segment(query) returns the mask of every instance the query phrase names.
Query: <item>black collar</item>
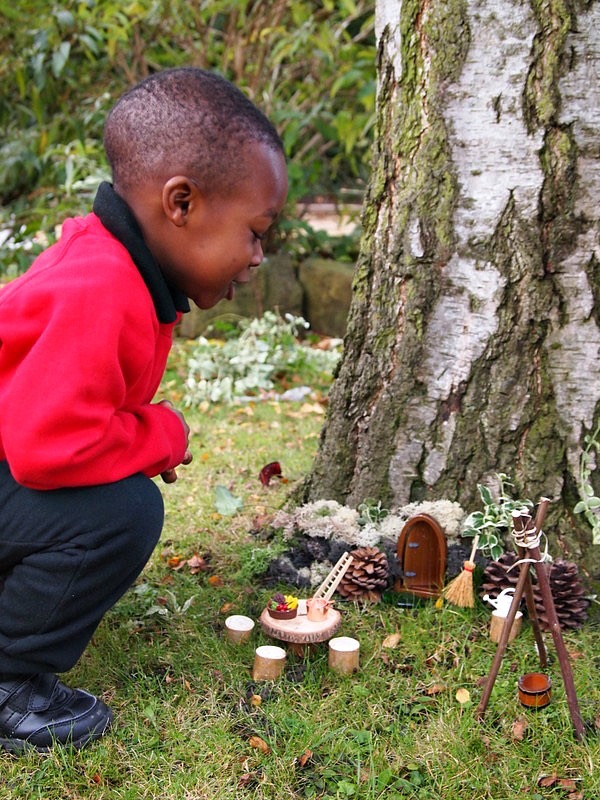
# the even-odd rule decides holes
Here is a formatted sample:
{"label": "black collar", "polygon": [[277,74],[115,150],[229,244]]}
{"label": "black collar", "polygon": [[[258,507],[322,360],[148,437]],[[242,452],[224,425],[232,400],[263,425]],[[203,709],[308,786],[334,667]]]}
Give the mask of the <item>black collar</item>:
{"label": "black collar", "polygon": [[93,211],[98,217],[105,228],[125,246],[138,269],[151,295],[159,321],[163,323],[171,323],[176,321],[178,312],[188,312],[190,308],[188,299],[181,291],[169,285],[165,279],[158,264],[144,241],[141,230],[133,214],[127,204],[114,190],[110,183],[102,182],[99,187],[93,205]]}

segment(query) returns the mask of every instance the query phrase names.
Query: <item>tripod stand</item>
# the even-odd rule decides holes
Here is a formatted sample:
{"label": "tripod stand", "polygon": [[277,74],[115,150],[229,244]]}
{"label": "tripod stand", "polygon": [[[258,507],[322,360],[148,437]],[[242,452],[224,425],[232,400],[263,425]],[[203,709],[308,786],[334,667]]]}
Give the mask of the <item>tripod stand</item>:
{"label": "tripod stand", "polygon": [[579,709],[568,654],[564,644],[547,574],[539,546],[543,522],[549,501],[541,497],[534,521],[527,512],[514,511],[512,515],[515,542],[520,560],[520,573],[509,612],[505,620],[498,646],[482,696],[476,712],[478,719],[483,718],[507,645],[511,629],[524,592],[531,624],[532,624],[541,667],[547,666],[547,652],[538,620],[530,574],[530,565],[533,561],[544,609],[547,615],[560,667],[575,735],[579,741],[584,735],[584,726]]}

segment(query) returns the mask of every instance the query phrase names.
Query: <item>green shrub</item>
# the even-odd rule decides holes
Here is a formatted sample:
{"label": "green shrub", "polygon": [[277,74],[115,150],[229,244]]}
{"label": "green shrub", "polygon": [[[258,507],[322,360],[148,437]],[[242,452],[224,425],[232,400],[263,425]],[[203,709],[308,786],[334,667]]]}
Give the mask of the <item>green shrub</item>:
{"label": "green shrub", "polygon": [[[4,17],[4,47],[0,49],[0,125],[6,133],[0,152],[0,229],[51,231],[65,216],[89,211],[89,194],[107,171],[101,146],[102,126],[107,110],[124,88],[158,69],[191,64],[218,71],[241,87],[274,121],[282,135],[289,162],[291,209],[300,197],[336,193],[340,186],[363,186],[367,176],[375,103],[375,53],[372,4],[365,0],[329,2],[310,0],[285,0],[191,3],[186,0],[139,0],[125,5],[114,0],[67,0],[55,5],[33,0],[24,15],[5,0],[0,0],[0,12]],[[0,272],[14,267],[14,259],[4,251],[0,258]]]}
{"label": "green shrub", "polygon": [[287,314],[284,318],[269,310],[259,319],[242,319],[224,341],[210,341],[204,337],[200,337],[188,361],[185,399],[188,406],[209,402],[232,403],[271,392],[284,377],[298,376],[307,383],[328,383],[339,358],[339,349],[326,351],[313,348],[298,341],[299,331],[308,329],[308,324],[304,319]]}

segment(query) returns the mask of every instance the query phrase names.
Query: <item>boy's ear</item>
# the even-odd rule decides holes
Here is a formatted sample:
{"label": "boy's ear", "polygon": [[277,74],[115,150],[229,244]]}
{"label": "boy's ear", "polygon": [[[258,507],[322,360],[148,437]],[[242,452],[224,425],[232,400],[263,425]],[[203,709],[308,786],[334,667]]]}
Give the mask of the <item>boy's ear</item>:
{"label": "boy's ear", "polygon": [[164,185],[162,191],[162,202],[163,210],[168,219],[179,228],[185,225],[191,212],[195,205],[199,203],[200,197],[198,188],[187,176],[177,175],[167,180]]}

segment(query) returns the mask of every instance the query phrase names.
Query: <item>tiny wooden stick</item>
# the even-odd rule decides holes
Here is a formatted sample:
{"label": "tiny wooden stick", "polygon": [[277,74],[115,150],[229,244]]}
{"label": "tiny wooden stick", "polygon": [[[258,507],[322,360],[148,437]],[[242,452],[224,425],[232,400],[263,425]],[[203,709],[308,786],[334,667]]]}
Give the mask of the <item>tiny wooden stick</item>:
{"label": "tiny wooden stick", "polygon": [[345,552],[338,561],[315,592],[313,598],[323,597],[326,600],[330,600],[350,565],[353,559],[349,552]]}
{"label": "tiny wooden stick", "polygon": [[474,537],[473,543],[471,551],[469,558],[469,562],[473,563],[474,561],[475,554],[478,547],[479,539],[479,534],[476,534]]}

